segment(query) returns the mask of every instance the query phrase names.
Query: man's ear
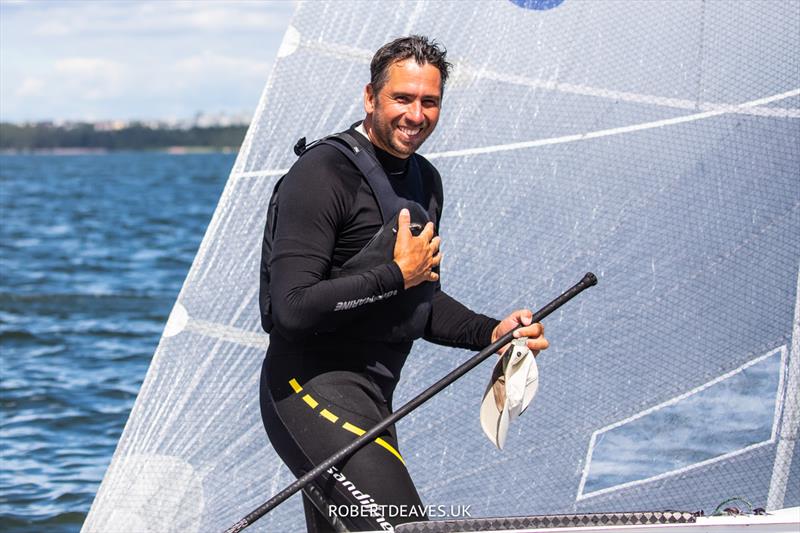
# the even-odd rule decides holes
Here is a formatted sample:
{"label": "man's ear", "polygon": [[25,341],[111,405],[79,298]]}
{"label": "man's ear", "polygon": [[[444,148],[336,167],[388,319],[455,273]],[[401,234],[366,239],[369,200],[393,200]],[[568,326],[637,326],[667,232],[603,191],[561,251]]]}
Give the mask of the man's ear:
{"label": "man's ear", "polygon": [[369,114],[373,113],[375,106],[375,96],[371,82],[365,86],[364,93],[364,106],[365,112]]}

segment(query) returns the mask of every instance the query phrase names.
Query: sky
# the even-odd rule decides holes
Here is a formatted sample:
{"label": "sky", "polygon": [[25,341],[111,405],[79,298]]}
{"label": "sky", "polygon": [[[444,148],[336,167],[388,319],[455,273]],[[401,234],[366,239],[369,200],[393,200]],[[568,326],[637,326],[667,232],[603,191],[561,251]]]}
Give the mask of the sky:
{"label": "sky", "polygon": [[190,118],[198,113],[252,114],[265,84],[285,30],[296,6],[292,0],[217,1],[211,0],[0,0],[0,121],[17,122],[51,120],[169,120]]}

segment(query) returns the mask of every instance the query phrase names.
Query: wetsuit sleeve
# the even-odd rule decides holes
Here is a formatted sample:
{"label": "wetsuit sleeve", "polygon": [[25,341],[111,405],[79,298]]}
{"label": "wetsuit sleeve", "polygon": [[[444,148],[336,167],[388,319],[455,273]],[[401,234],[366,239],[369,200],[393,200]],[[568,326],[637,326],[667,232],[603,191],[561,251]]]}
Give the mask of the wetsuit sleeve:
{"label": "wetsuit sleeve", "polygon": [[334,147],[318,146],[300,158],[284,179],[279,191],[277,223],[270,269],[271,273],[270,294],[274,324],[287,337],[331,331],[342,325],[349,323],[370,310],[369,305],[334,312],[337,303],[383,295],[404,289],[402,273],[395,263],[384,264],[359,274],[328,280],[339,227],[345,222],[353,203],[354,190],[362,181],[359,173]]}
{"label": "wetsuit sleeve", "polygon": [[432,302],[432,309],[424,337],[428,341],[436,344],[478,350],[482,349],[491,343],[491,335],[499,320],[474,312],[444,292],[440,289],[435,292]]}

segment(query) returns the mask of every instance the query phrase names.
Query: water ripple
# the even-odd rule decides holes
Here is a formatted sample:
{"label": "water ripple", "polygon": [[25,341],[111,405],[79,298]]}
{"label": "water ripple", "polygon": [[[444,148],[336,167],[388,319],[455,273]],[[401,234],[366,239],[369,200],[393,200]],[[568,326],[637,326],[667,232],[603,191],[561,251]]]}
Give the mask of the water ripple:
{"label": "water ripple", "polygon": [[209,221],[235,156],[231,154],[201,154],[182,156],[130,153],[82,156],[0,156],[0,178],[3,184],[0,207],[5,217],[0,230],[0,339],[3,347],[0,374],[0,504],[0,532],[77,532],[84,520],[128,416],[167,317]]}

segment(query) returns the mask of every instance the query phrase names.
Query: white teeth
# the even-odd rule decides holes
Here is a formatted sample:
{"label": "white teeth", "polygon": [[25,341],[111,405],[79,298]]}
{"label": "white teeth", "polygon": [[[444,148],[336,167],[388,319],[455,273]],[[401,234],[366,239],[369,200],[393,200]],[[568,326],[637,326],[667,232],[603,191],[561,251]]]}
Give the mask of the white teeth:
{"label": "white teeth", "polygon": [[412,129],[400,127],[400,131],[407,135],[411,136],[416,135],[421,131],[421,128]]}

